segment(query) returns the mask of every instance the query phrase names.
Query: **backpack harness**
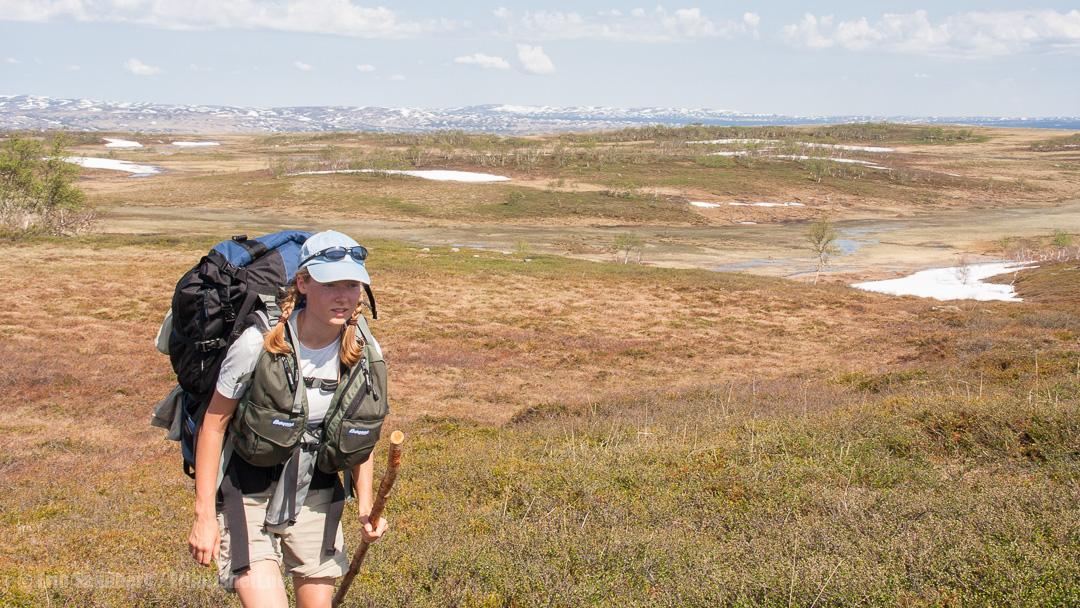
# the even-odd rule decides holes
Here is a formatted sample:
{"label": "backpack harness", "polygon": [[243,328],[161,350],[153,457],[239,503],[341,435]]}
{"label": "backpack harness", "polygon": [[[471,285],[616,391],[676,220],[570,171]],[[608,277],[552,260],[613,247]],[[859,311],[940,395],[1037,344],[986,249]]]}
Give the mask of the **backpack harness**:
{"label": "backpack harness", "polygon": [[[250,383],[229,424],[232,452],[254,466],[267,467],[285,464],[270,500],[264,525],[270,531],[280,531],[294,522],[305,500],[315,468],[327,474],[348,470],[366,461],[379,438],[383,421],[388,413],[385,364],[372,338],[365,319],[357,317],[357,339],[364,351],[363,357],[338,381],[301,377],[296,356],[300,345],[290,325],[284,327],[292,347],[290,354],[276,355],[263,349],[252,372],[238,380]],[[234,521],[244,521],[239,475],[235,466],[229,466],[221,479],[221,499],[228,517]],[[331,504],[325,523],[322,548],[327,557],[335,553],[335,535],[344,507],[345,491],[339,477],[335,482]],[[326,416],[319,427],[308,427],[307,387],[334,391]],[[231,529],[235,548],[232,558],[232,572],[239,574],[248,568],[246,525]]]}

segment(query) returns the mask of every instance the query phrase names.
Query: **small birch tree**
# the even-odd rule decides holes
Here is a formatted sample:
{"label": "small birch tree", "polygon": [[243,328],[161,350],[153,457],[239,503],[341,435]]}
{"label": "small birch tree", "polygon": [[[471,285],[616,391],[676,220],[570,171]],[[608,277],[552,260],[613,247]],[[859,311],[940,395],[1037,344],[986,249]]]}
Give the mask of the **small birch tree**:
{"label": "small birch tree", "polygon": [[628,263],[631,252],[637,252],[637,263],[640,264],[642,260],[642,254],[645,244],[645,239],[635,233],[628,232],[617,235],[613,241],[613,248],[615,251],[615,261],[619,263],[619,254],[623,253],[622,263]]}
{"label": "small birch tree", "polygon": [[817,265],[814,284],[818,283],[820,272],[828,263],[830,257],[839,253],[839,248],[833,243],[837,238],[837,234],[833,225],[829,219],[828,213],[825,212],[809,226],[806,236],[807,241],[817,256]]}

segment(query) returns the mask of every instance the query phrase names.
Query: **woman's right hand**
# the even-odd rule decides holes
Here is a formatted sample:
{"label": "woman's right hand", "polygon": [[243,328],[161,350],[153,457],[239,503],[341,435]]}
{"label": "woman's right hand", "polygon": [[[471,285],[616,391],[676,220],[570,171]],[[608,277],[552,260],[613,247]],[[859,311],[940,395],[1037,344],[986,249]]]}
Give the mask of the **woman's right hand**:
{"label": "woman's right hand", "polygon": [[215,390],[205,414],[196,445],[195,470],[195,481],[196,497],[194,507],[195,519],[188,541],[190,553],[199,564],[207,566],[218,556],[220,539],[216,511],[216,481],[221,458],[224,436],[230,420],[240,399],[230,399]]}
{"label": "woman's right hand", "polygon": [[216,517],[197,515],[188,540],[189,550],[196,561],[203,566],[209,566],[212,560],[217,559],[220,543],[218,523]]}

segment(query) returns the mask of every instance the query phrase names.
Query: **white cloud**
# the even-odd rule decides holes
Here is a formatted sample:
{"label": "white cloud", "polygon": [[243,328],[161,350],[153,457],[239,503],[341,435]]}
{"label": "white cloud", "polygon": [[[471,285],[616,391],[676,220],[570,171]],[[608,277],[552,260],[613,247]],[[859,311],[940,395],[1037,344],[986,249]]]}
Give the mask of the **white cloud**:
{"label": "white cloud", "polygon": [[308,64],[298,60],[292,63],[297,68],[303,71],[309,71],[314,68],[312,65]]}
{"label": "white cloud", "polygon": [[743,18],[743,22],[751,36],[754,40],[758,40],[760,36],[758,29],[761,19],[758,14],[749,12],[744,14]]}
{"label": "white cloud", "polygon": [[358,71],[365,72],[370,72],[375,71],[376,68],[370,64],[359,64],[355,66]]}
{"label": "white cloud", "polygon": [[188,65],[186,69],[187,71],[196,72],[209,72],[214,70],[210,67],[202,67],[193,63]]}
{"label": "white cloud", "polygon": [[407,80],[405,76],[399,74],[395,74],[395,75],[390,76],[390,80],[398,81],[402,81]]}
{"label": "white cloud", "polygon": [[[819,20],[815,15],[807,13],[800,24],[784,26],[781,30],[781,36],[790,44],[794,46],[813,49],[827,48],[833,46],[833,41],[820,34]],[[826,16],[821,19],[821,25],[828,29],[832,24],[832,16]]]}
{"label": "white cloud", "polygon": [[711,38],[733,38],[743,36],[755,36],[760,17],[748,12],[741,21],[725,20],[713,21],[698,8],[679,9],[670,13],[661,6],[649,12],[640,8],[632,9],[628,14],[617,10],[586,15],[580,13],[542,10],[526,13],[516,20],[512,12],[505,10],[496,11],[495,16],[503,22],[503,37],[551,40],[564,39],[585,39],[630,42],[672,42]]}
{"label": "white cloud", "polygon": [[147,65],[134,58],[130,58],[123,64],[124,68],[133,74],[141,76],[151,76],[162,72],[161,68]]}
{"label": "white cloud", "polygon": [[9,64],[16,65],[20,63],[17,59],[8,57],[10,58],[5,58],[4,61]]}
{"label": "white cloud", "polygon": [[917,79],[926,79],[931,77],[926,73],[917,73],[913,76]]}
{"label": "white cloud", "polygon": [[532,46],[525,44],[517,44],[518,57],[526,70],[535,74],[550,74],[555,72],[556,68],[540,46]]}
{"label": "white cloud", "polygon": [[381,6],[369,8],[355,4],[353,0],[280,0],[269,2],[258,0],[122,0],[0,0],[0,20],[41,22],[64,19],[86,22],[127,23],[176,30],[243,29],[264,29],[384,39],[414,38],[436,32],[456,29],[459,25],[450,19],[412,21],[401,18],[395,11]]}
{"label": "white cloud", "polygon": [[482,68],[508,69],[511,67],[509,63],[501,57],[489,56],[479,53],[475,53],[474,55],[468,56],[455,57],[454,62],[459,63],[477,65]]}
{"label": "white cloud", "polygon": [[806,14],[800,23],[781,28],[781,37],[792,46],[811,49],[839,48],[851,51],[875,50],[922,55],[975,58],[1057,51],[1080,52],[1080,11],[1073,10],[1063,14],[1049,9],[1032,10],[972,12],[951,15],[936,23],[932,22],[927,11],[921,10],[907,14],[886,14],[873,24],[865,18],[835,23],[833,17]]}
{"label": "white cloud", "polygon": [[67,71],[80,71],[81,67],[78,65],[73,64],[66,67]]}

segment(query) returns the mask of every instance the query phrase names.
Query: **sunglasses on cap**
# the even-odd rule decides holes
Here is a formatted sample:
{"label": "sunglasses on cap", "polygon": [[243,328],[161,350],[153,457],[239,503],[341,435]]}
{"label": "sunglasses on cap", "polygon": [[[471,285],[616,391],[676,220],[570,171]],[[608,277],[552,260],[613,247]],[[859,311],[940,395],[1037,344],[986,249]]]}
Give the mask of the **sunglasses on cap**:
{"label": "sunglasses on cap", "polygon": [[360,262],[366,259],[368,252],[366,248],[362,246],[357,246],[349,248],[341,246],[337,246],[324,249],[311,255],[304,259],[299,263],[299,267],[303,267],[307,263],[312,260],[320,257],[324,257],[328,260],[333,261],[341,261],[348,255],[352,257],[355,261]]}

